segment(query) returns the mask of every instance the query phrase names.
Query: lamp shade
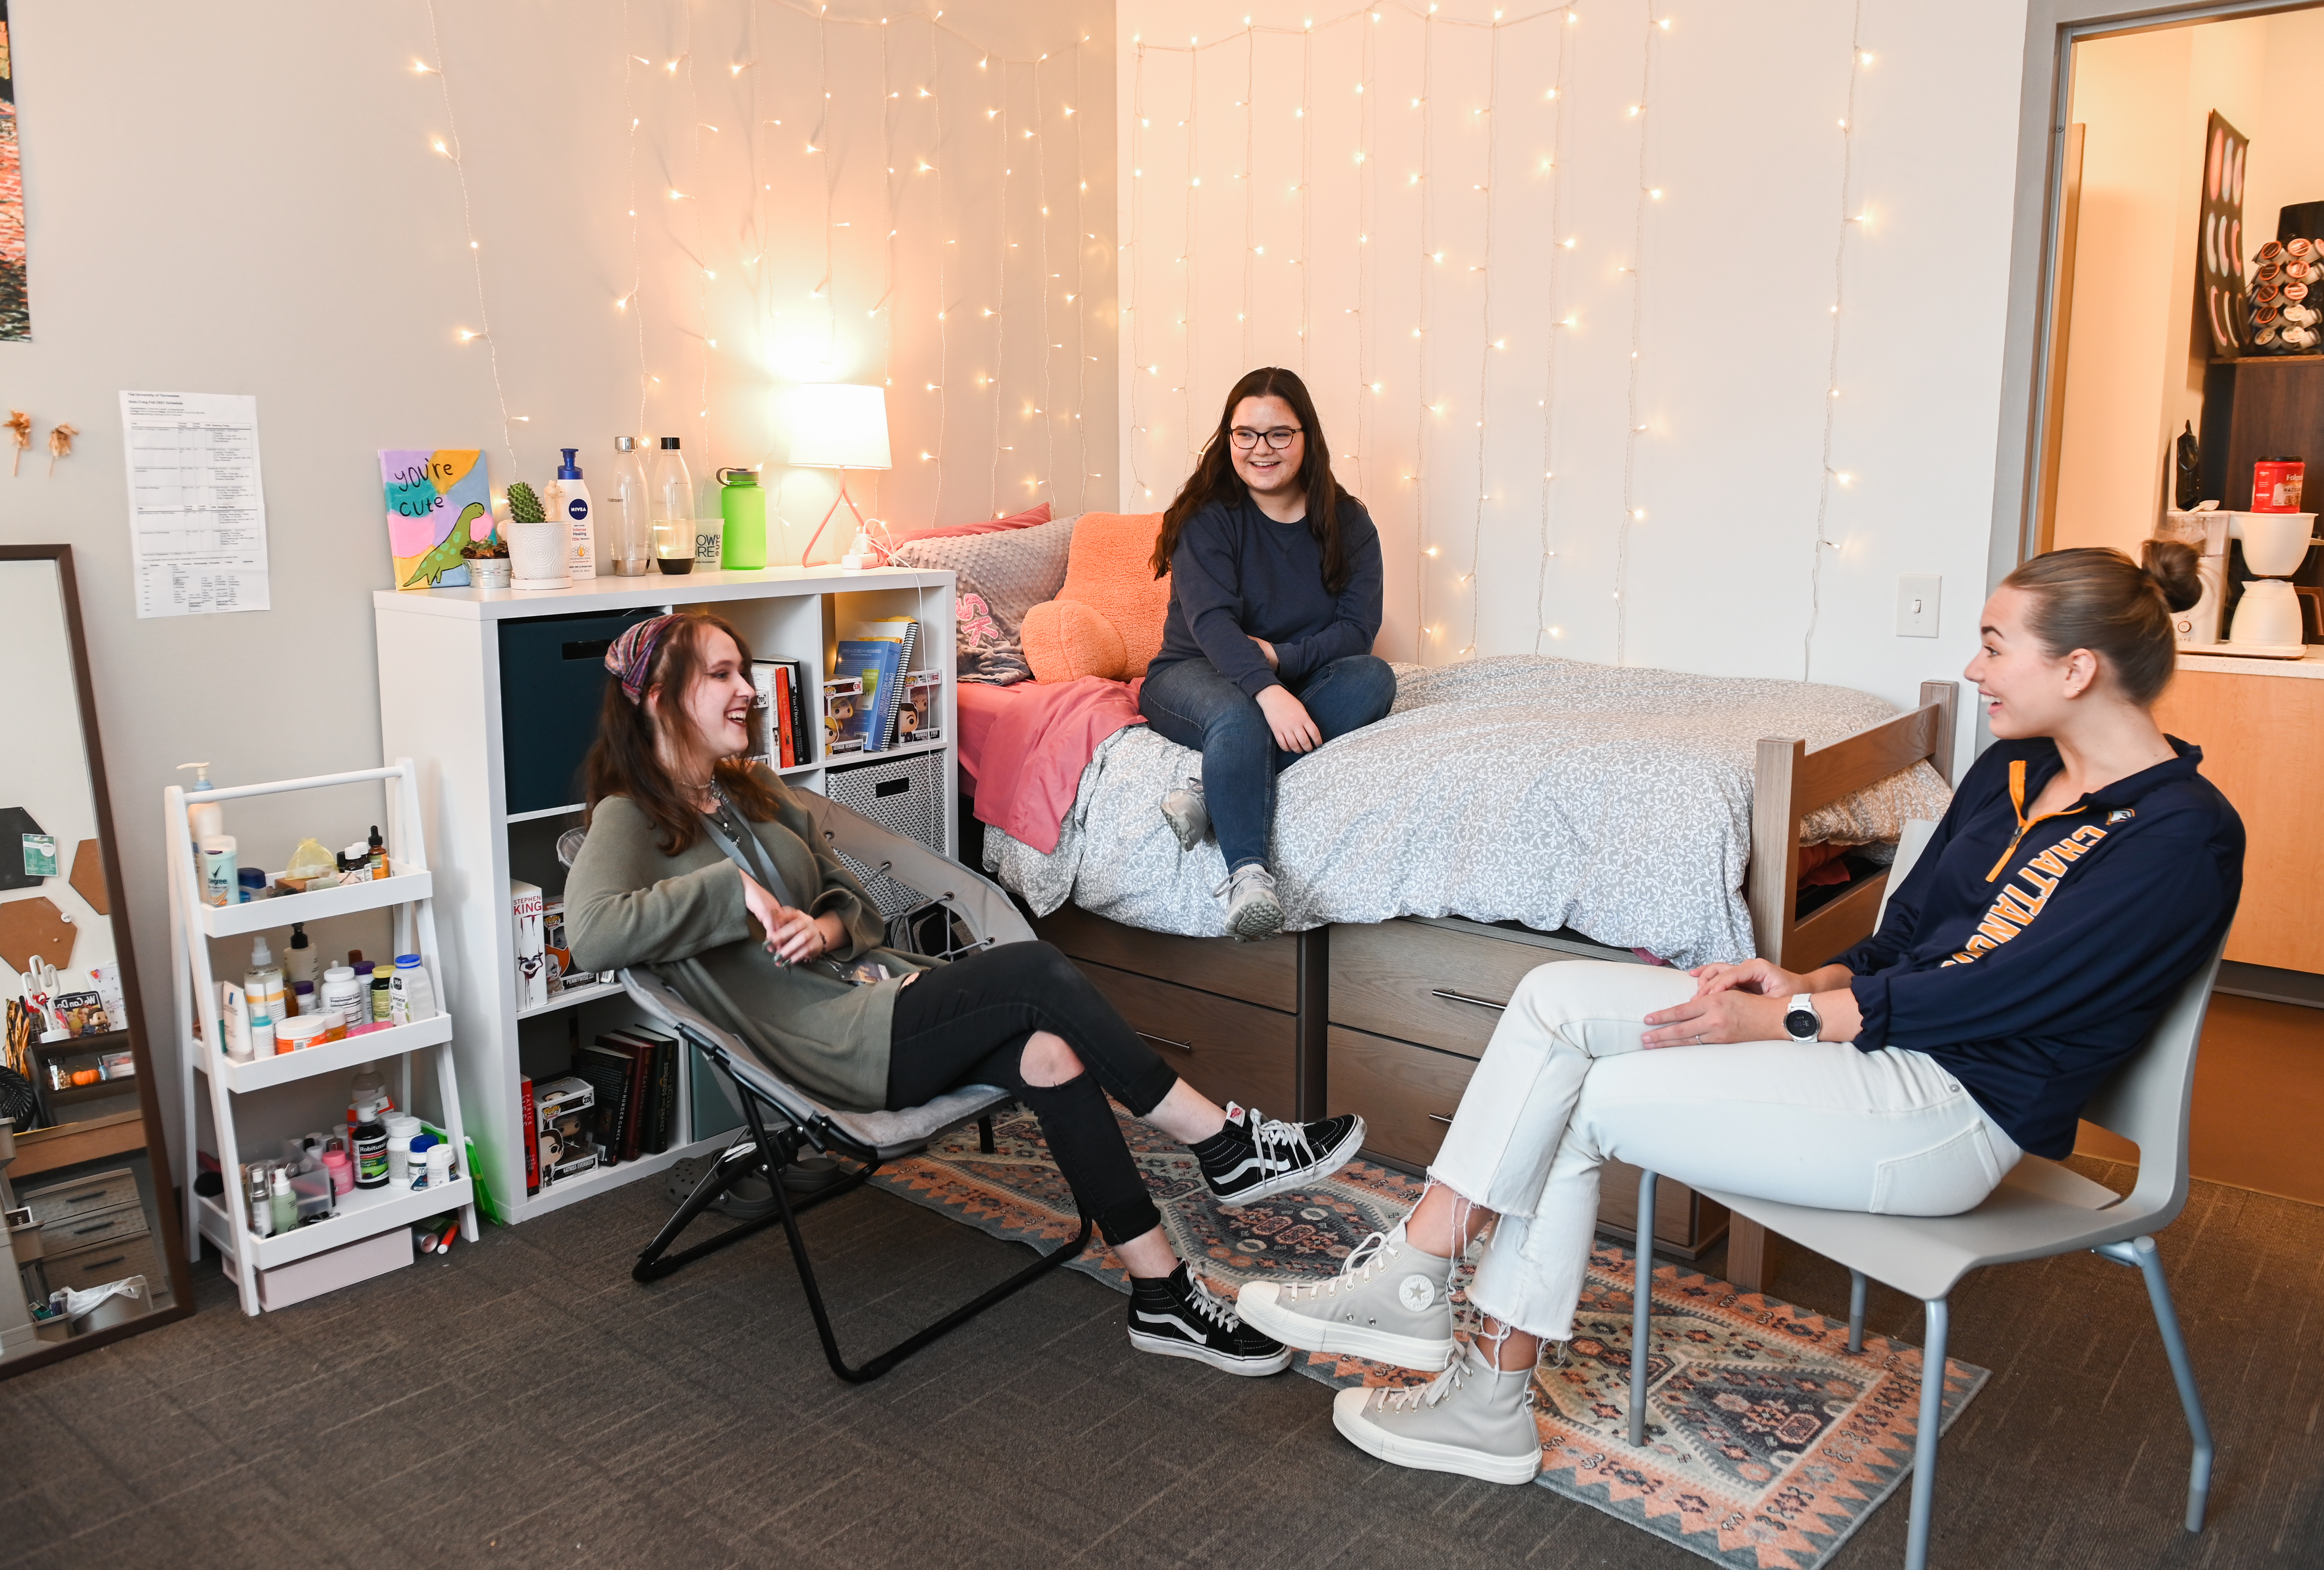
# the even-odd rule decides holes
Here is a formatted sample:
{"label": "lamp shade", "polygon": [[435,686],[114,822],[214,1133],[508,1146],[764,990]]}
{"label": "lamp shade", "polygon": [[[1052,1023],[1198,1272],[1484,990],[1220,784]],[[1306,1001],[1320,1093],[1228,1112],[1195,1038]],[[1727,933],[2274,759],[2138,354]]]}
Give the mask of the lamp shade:
{"label": "lamp shade", "polygon": [[788,461],[797,466],[884,470],[891,467],[883,389],[876,386],[836,383],[805,385],[794,389],[789,401],[793,430]]}

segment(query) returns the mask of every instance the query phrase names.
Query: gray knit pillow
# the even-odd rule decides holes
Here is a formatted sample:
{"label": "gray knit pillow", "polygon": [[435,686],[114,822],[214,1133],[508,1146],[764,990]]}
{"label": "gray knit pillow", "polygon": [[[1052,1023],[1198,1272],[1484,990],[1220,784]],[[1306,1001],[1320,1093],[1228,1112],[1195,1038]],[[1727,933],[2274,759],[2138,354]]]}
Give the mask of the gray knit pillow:
{"label": "gray knit pillow", "polygon": [[896,565],[955,572],[957,676],[958,680],[1004,685],[1031,678],[1021,647],[1021,621],[1029,607],[1055,598],[1065,580],[1074,519],[1065,519],[1020,529],[908,542],[898,548],[891,559]]}

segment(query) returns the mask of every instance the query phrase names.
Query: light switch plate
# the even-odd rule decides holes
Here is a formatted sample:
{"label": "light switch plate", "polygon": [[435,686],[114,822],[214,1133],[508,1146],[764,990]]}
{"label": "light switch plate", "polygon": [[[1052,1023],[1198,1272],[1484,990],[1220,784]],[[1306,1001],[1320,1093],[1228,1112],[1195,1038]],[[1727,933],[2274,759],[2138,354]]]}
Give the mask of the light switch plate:
{"label": "light switch plate", "polygon": [[1941,577],[1936,574],[1903,574],[1898,581],[1896,634],[1901,637],[1937,638]]}

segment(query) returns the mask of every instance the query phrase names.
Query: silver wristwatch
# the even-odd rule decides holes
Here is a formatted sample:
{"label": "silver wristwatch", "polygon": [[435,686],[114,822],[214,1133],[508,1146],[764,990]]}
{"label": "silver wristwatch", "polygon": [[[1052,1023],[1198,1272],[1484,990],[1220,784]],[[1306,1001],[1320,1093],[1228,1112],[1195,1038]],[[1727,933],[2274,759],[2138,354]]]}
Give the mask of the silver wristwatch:
{"label": "silver wristwatch", "polygon": [[1813,1005],[1812,994],[1794,995],[1783,1019],[1790,1039],[1797,1042],[1813,1042],[1818,1038],[1821,1026],[1821,1017]]}

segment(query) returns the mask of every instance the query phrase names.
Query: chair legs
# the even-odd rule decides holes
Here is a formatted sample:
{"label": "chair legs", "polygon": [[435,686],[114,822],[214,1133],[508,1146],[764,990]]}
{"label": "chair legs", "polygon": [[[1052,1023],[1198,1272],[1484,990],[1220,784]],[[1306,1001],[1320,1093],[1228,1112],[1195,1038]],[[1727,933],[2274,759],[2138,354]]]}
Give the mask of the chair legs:
{"label": "chair legs", "polygon": [[2139,1269],[2144,1280],[2158,1327],[2181,1402],[2193,1445],[2185,1523],[2188,1531],[2200,1532],[2203,1527],[2213,1455],[2212,1437],[2156,1246],[2151,1236],[2140,1236],[2123,1243],[2102,1245],[2092,1251],[2120,1263]]}
{"label": "chair legs", "polygon": [[1927,1562],[1938,1446],[1941,1423],[1949,1326],[1949,1304],[1944,1299],[1925,1301],[1927,1328],[1923,1354],[1923,1374],[1912,1483],[1905,1565],[1907,1570],[1924,1570]]}
{"label": "chair legs", "polygon": [[1859,1354],[1863,1351],[1862,1334],[1867,1309],[1868,1279],[1864,1272],[1850,1269],[1850,1301],[1848,1350],[1852,1354]]}
{"label": "chair legs", "polygon": [[1656,1174],[1645,1171],[1641,1175],[1636,1217],[1634,1305],[1631,1345],[1631,1378],[1628,1442],[1636,1447],[1645,1444],[1650,1358],[1650,1318],[1653,1263],[1651,1251],[1655,1222],[1655,1212]]}

